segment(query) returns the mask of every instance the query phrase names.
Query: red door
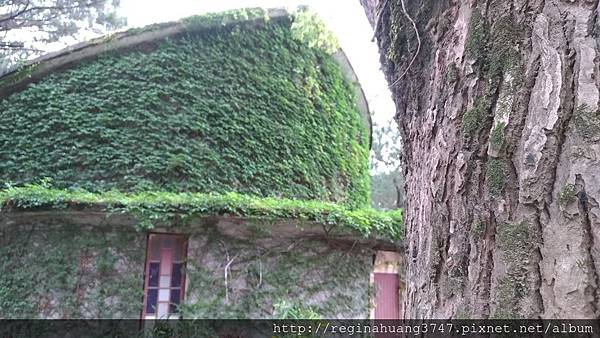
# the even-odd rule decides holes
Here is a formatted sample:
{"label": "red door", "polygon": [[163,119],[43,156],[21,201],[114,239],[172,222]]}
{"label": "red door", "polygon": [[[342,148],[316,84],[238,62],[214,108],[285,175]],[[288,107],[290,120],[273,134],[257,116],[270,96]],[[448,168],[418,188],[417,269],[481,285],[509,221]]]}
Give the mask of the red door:
{"label": "red door", "polygon": [[148,247],[145,280],[145,292],[143,314],[143,318],[148,319],[165,319],[177,313],[177,307],[183,299],[183,293],[185,289],[185,262],[187,247],[187,239],[181,235],[151,233],[148,239]]}
{"label": "red door", "polygon": [[384,319],[399,319],[399,276],[395,273],[374,273],[374,281],[376,289],[375,306],[375,320]]}

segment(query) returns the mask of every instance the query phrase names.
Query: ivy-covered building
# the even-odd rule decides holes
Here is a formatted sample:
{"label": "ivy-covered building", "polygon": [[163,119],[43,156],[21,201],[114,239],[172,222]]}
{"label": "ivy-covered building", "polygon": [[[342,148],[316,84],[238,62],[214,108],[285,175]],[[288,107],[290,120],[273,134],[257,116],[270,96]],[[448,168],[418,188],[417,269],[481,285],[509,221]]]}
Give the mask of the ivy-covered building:
{"label": "ivy-covered building", "polygon": [[[348,60],[309,12],[290,14],[282,10],[245,10],[209,15],[117,33],[47,55],[0,77],[0,318],[236,318],[274,318],[290,316],[336,318],[390,317],[399,314],[401,213],[370,210],[368,163],[370,124],[366,102]],[[374,306],[380,299],[390,299],[385,306]]]}

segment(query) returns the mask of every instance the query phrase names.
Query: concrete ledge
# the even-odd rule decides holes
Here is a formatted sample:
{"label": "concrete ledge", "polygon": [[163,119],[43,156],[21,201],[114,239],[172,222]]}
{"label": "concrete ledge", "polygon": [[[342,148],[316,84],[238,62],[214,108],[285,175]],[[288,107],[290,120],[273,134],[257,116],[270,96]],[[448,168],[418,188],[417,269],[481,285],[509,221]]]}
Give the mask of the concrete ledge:
{"label": "concrete ledge", "polygon": [[[372,237],[365,237],[348,229],[337,226],[328,228],[314,222],[283,219],[257,218],[249,218],[234,216],[197,216],[187,220],[185,224],[179,224],[175,221],[171,224],[159,224],[153,231],[175,233],[191,233],[199,231],[208,226],[215,226],[220,233],[236,238],[245,239],[252,239],[258,242],[282,239],[291,239],[312,238],[325,241],[337,246],[351,247],[358,246],[375,250],[403,252],[403,243],[395,243]],[[126,227],[135,232],[135,226],[138,222],[134,216],[129,214],[109,213],[96,208],[89,208],[84,210],[11,211],[0,213],[0,234],[8,229],[25,225],[29,223],[52,219],[65,221],[75,225],[99,227]]]}

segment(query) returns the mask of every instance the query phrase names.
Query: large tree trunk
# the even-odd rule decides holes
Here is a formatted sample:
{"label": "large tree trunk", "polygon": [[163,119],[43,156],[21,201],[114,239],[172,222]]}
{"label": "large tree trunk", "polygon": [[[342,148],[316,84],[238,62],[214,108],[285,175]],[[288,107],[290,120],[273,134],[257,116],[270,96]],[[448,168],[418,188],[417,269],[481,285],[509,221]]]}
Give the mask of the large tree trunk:
{"label": "large tree trunk", "polygon": [[[580,0],[404,0],[406,13],[400,0],[360,0],[372,17],[381,12],[378,24],[373,17],[383,66],[396,102],[398,124],[403,137],[403,162],[406,184],[405,210],[407,261],[405,318],[595,318],[599,317],[600,225],[600,131],[599,97],[600,71],[598,1]],[[405,76],[401,78],[418,48],[418,38],[410,20],[415,20],[421,42],[419,54]]]}

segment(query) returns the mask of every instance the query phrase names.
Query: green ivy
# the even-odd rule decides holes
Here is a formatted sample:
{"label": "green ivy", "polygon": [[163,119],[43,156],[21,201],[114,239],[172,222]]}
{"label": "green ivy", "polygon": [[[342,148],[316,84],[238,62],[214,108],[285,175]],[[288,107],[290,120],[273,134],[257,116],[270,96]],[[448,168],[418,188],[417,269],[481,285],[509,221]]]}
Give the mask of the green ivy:
{"label": "green ivy", "polygon": [[344,206],[328,202],[270,198],[263,198],[233,193],[220,194],[157,192],[123,193],[114,190],[102,193],[94,193],[79,189],[75,190],[54,189],[47,184],[37,185],[29,184],[23,187],[9,187],[0,191],[0,212],[15,209],[31,209],[79,207],[102,207],[108,212],[130,213],[138,217],[141,228],[152,228],[155,222],[167,221],[188,216],[219,215],[232,215],[251,218],[272,219],[293,219],[312,222],[328,226],[338,226],[356,231],[365,236],[373,235],[392,240],[402,240],[402,210],[380,211],[368,208],[351,210]]}
{"label": "green ivy", "polygon": [[[142,300],[144,255],[142,236],[134,231],[123,232],[118,235],[110,235],[99,229],[87,230],[76,224],[72,224],[62,219],[49,219],[45,221],[35,221],[19,228],[13,227],[9,231],[0,232],[0,272],[0,318],[8,319],[15,318],[134,318],[138,317]],[[117,271],[117,257],[121,266],[127,266],[127,271]]]}
{"label": "green ivy", "polygon": [[[259,255],[255,241],[230,237],[217,232],[218,240],[198,241],[194,236],[205,236],[196,234],[189,239],[203,244],[188,252],[188,262],[186,274],[187,291],[184,303],[179,309],[184,318],[191,319],[208,318],[231,319],[266,318],[289,319],[302,319],[333,318],[342,314],[358,315],[368,313],[370,300],[369,275],[372,269],[372,258],[369,251],[362,251],[358,249],[324,247],[317,241],[295,241],[291,244],[284,240],[269,243]],[[237,257],[244,257],[234,260],[229,269],[229,302],[225,301],[225,284],[222,270],[210,267],[214,258],[220,259],[226,255],[222,243],[226,243],[230,254],[236,253]],[[244,285],[243,291],[233,285]],[[328,296],[323,298],[324,291]]]}
{"label": "green ivy", "polygon": [[269,20],[268,12],[261,8],[244,8],[240,9],[235,9],[221,12],[190,16],[181,20],[188,28],[195,29],[203,29],[220,25],[224,26],[228,24],[254,19],[260,19]]}
{"label": "green ivy", "polygon": [[309,10],[303,10],[296,13],[291,28],[293,36],[297,39],[306,43],[310,47],[319,49],[329,54],[333,54],[340,48],[338,40],[332,32],[328,30],[324,23],[320,18],[316,12]]}
{"label": "green ivy", "polygon": [[[339,202],[352,207],[367,206],[369,201],[368,144],[366,128],[362,125],[353,89],[331,56],[316,48],[309,48],[292,34],[290,18],[285,18],[254,25],[218,25],[209,29],[191,30],[171,38],[124,51],[109,52],[65,70],[51,74],[0,102],[0,183],[27,184],[49,176],[56,187],[100,192],[115,189],[128,192],[150,191],[240,193],[253,195]],[[196,17],[183,22],[189,24],[203,20]]]}
{"label": "green ivy", "polygon": [[321,318],[319,314],[311,307],[303,307],[302,305],[298,305],[286,300],[279,300],[273,305],[274,309],[274,317],[281,319],[309,319],[313,320]]}

